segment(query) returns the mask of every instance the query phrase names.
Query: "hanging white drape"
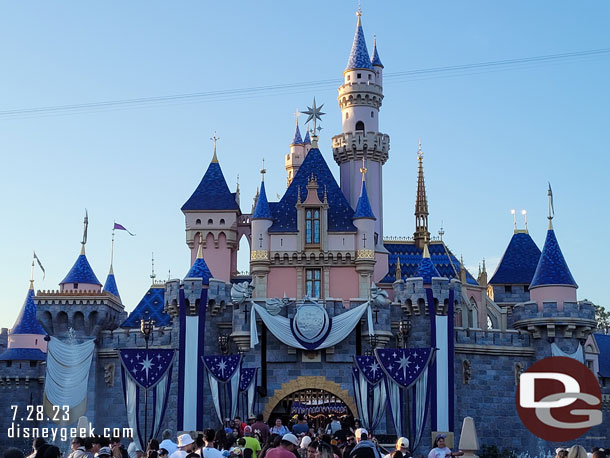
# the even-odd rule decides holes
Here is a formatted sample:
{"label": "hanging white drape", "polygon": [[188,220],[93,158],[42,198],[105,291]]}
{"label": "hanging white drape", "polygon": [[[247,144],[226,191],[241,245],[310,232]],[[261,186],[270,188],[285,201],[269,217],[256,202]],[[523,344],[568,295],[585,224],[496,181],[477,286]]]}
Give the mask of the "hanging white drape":
{"label": "hanging white drape", "polygon": [[254,411],[254,403],[256,395],[256,378],[254,378],[247,391],[246,390],[247,398],[247,402],[248,418],[254,417],[255,416]]}
{"label": "hanging white drape", "polygon": [[[223,413],[227,414],[227,418],[236,418],[239,390],[240,371],[236,370],[232,377],[225,383],[220,384],[208,369],[208,377],[212,398],[217,415],[222,425],[224,422]],[[230,402],[229,407],[220,405],[220,389],[227,390],[227,396],[223,397]],[[222,387],[218,385],[224,385]]]}
{"label": "hanging white drape", "polygon": [[552,343],[551,346],[552,352],[552,356],[557,357],[567,357],[572,358],[578,361],[584,365],[584,353],[582,345],[579,344],[577,349],[574,353],[568,354],[562,351],[556,343]]}
{"label": "hanging white drape", "polygon": [[125,400],[127,411],[128,426],[130,427],[133,435],[132,438],[135,444],[142,450],[144,449],[142,446],[138,431],[137,411],[139,406],[138,404],[137,385],[129,375],[124,374],[124,381],[126,385],[125,390]]}
{"label": "hanging white drape", "polygon": [[400,385],[394,382],[386,376],[385,382],[387,391],[388,401],[392,418],[396,433],[398,437],[404,436],[402,429],[402,416],[401,389]]}
{"label": "hanging white drape", "polygon": [[412,448],[414,449],[418,446],[422,436],[427,408],[428,377],[428,365],[421,376],[416,383],[415,388],[415,442]]}
{"label": "hanging white drape", "polygon": [[212,396],[213,403],[218,417],[221,423],[224,424],[224,420],[220,409],[218,381],[213,377],[211,373],[208,372],[208,379],[211,392]]}
{"label": "hanging white drape", "polygon": [[[250,333],[251,348],[253,348],[259,343],[256,324],[256,313],[260,316],[265,325],[278,340],[291,347],[300,349],[307,350],[296,338],[292,332],[289,318],[277,315],[272,315],[263,307],[251,301]],[[332,327],[327,337],[314,349],[321,349],[335,346],[346,338],[359,322],[363,314],[368,310],[367,318],[369,336],[374,334],[372,314],[369,301],[364,303],[339,315],[332,318]]]}
{"label": "hanging white drape", "polygon": [[[47,407],[58,406],[69,406],[71,410],[83,410],[83,415],[86,404],[88,379],[95,345],[94,340],[88,340],[80,344],[67,344],[52,336],[48,347],[44,394],[48,402]],[[54,418],[55,414],[47,412],[48,417]],[[77,405],[80,409],[74,409]],[[77,420],[77,417],[70,420]]]}
{"label": "hanging white drape", "polygon": [[154,423],[151,437],[157,437],[159,434],[164,411],[166,404],[169,384],[168,379],[171,370],[168,370],[162,378],[154,388],[155,392],[156,400],[154,407],[154,417],[155,419]]}

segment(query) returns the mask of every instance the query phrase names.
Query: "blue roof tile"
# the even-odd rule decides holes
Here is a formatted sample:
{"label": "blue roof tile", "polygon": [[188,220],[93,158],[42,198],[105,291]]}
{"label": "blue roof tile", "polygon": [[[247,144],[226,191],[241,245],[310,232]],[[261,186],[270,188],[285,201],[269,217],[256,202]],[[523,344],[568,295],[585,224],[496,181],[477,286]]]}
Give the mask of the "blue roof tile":
{"label": "blue roof tile", "polygon": [[[402,278],[418,277],[417,273],[422,259],[423,251],[418,249],[413,241],[403,243],[384,242],[384,246],[389,253],[388,258],[388,271],[385,277],[381,281],[381,283],[392,283],[396,280],[395,275],[397,262],[400,261]],[[433,242],[428,245],[430,254],[430,258],[440,277],[444,277],[450,279],[459,279],[460,263],[450,250],[442,242]],[[466,280],[467,284],[476,285],[478,284],[472,275],[466,270]]]}
{"label": "blue roof tile", "polygon": [[306,134],[304,139],[303,144],[308,145],[308,144],[310,145],[311,144],[310,135],[308,130],[306,130]]}
{"label": "blue roof tile", "polygon": [[361,194],[357,203],[356,209],[354,214],[353,219],[362,218],[369,218],[376,219],[374,215],[369,201],[365,183],[363,180],[362,185]]}
{"label": "blue roof tile", "polygon": [[252,219],[272,219],[272,216],[265,190],[264,181],[261,184],[259,195],[257,199],[256,206],[252,215]]}
{"label": "blue roof tile", "polygon": [[39,349],[29,348],[10,348],[3,352],[0,356],[0,361],[46,361],[46,354]]}
{"label": "blue roof tile", "polygon": [[201,278],[204,285],[208,285],[210,278],[213,278],[212,274],[203,257],[198,257],[195,261],[187,274],[186,274],[185,278]]}
{"label": "blue roof tile", "polygon": [[103,289],[103,291],[108,292],[112,294],[118,298],[120,301],[120,297],[114,274],[113,275],[112,270],[108,275],[105,283]]}
{"label": "blue roof tile", "polygon": [[133,311],[129,315],[127,319],[119,326],[123,328],[139,328],[141,319],[144,317],[154,320],[154,326],[168,326],[171,322],[171,318],[168,314],[164,312],[164,287],[151,287],[144,296]]}
{"label": "blue roof tile", "polygon": [[533,278],[529,288],[551,285],[564,285],[578,287],[563,256],[553,229],[548,229],[544,246]]}
{"label": "blue roof tile", "polygon": [[354,212],[344,196],[321,153],[318,148],[312,148],[309,152],[280,201],[270,206],[274,222],[268,232],[297,232],[297,213],[296,206],[299,188],[302,201],[307,198],[307,183],[312,174],[316,177],[318,186],[318,195],[320,202],[324,200],[325,188],[329,205],[328,214],[328,231],[333,232],[356,232],[357,230],[352,222]]}
{"label": "blue roof tile", "polygon": [[599,369],[599,376],[606,378],[610,378],[610,335],[602,334],[593,334],[600,352],[598,357]]}
{"label": "blue roof tile", "polygon": [[375,41],[374,46],[373,53],[371,57],[371,64],[374,66],[379,66],[383,68],[384,67],[381,61],[377,50],[376,43]]}
{"label": "blue roof tile", "polygon": [[34,300],[34,289],[29,289],[19,315],[13,327],[10,332],[10,334],[25,334],[46,335],[46,332],[36,318],[36,306]]}
{"label": "blue roof tile", "polygon": [[352,47],[348,60],[347,66],[345,71],[359,69],[366,69],[373,70],[373,68],[368,52],[360,18],[359,16]]}
{"label": "blue roof tile", "polygon": [[524,284],[529,285],[531,282],[537,267],[541,252],[529,234],[524,232],[518,232],[513,235],[495,272],[488,283],[494,285],[511,284]]}
{"label": "blue roof tile", "polygon": [[236,201],[234,193],[231,193],[225,179],[220,166],[218,162],[213,160],[206,171],[201,181],[191,196],[181,208],[182,211],[211,210],[239,210],[239,206]]}
{"label": "blue roof tile", "polygon": [[419,277],[423,278],[423,284],[432,284],[432,277],[440,277],[440,275],[429,256],[422,256],[421,260],[416,273],[415,277]]}
{"label": "blue roof tile", "polygon": [[85,254],[80,254],[75,263],[60,285],[68,283],[80,283],[100,285],[101,287],[101,284],[94,273],[87,259]]}
{"label": "blue roof tile", "polygon": [[291,145],[300,145],[304,144],[303,140],[302,139],[298,124],[296,126],[295,132]]}

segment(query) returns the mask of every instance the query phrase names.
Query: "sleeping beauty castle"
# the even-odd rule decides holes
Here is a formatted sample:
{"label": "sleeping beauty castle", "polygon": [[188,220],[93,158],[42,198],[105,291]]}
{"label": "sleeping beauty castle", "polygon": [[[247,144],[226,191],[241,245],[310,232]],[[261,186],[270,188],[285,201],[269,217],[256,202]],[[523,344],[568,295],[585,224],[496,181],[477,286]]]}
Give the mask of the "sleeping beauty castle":
{"label": "sleeping beauty castle", "polygon": [[[20,314],[12,329],[0,332],[0,445],[31,444],[26,432],[35,428],[73,426],[84,415],[97,433],[130,435],[142,444],[167,428],[175,432],[204,430],[236,415],[246,418],[261,413],[267,421],[305,413],[313,424],[330,415],[357,419],[374,434],[407,436],[419,455],[429,450],[433,433],[444,432],[450,445],[459,446],[463,418],[474,418],[479,444],[537,453],[558,446],[535,436],[524,426],[516,410],[515,395],[520,374],[537,361],[553,355],[571,357],[590,367],[603,392],[602,412],[606,420],[577,441],[588,447],[600,443],[593,438],[610,436],[610,336],[597,332],[593,303],[576,299],[578,286],[564,258],[553,225],[551,189],[545,246],[538,247],[526,229],[515,228],[495,273],[488,279],[485,262],[475,279],[440,237],[430,237],[422,145],[413,160],[414,231],[401,237],[386,237],[383,224],[383,170],[390,157],[390,136],[380,130],[384,69],[376,43],[369,53],[359,12],[355,34],[337,99],[341,110],[341,131],[328,142],[318,137],[322,111],[315,100],[306,112],[308,125],[302,136],[298,122],[284,160],[287,176],[287,190],[277,202],[269,199],[264,185],[265,169],[252,210],[247,214],[225,180],[216,148],[201,181],[182,206],[190,258],[184,277],[153,282],[138,304],[123,304],[118,287],[130,279],[114,277],[112,265],[103,285],[88,263],[85,236],[79,256],[56,290],[36,290],[32,280]],[[250,245],[250,269],[248,275],[237,271],[237,253],[243,236]],[[338,182],[323,155],[330,149],[338,168]]]}

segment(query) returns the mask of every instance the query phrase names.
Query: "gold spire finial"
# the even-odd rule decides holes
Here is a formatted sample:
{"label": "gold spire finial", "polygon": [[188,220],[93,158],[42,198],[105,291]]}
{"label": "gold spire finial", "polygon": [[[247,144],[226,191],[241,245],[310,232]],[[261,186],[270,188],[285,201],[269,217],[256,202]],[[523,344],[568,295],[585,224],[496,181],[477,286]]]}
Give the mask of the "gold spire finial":
{"label": "gold spire finial", "polygon": [[361,24],[362,9],[361,8],[361,0],[358,0],[358,7],[356,13],[356,14],[358,18],[358,26],[362,25]]}
{"label": "gold spire finial", "polygon": [[199,243],[197,255],[197,259],[202,259],[203,257],[203,237],[201,233],[199,235]]}
{"label": "gold spire finial", "polygon": [[264,181],[264,177],[267,171],[266,172],[265,165],[265,161],[263,157],[262,160],[262,169],[260,170],[261,176],[261,181],[265,182]]}
{"label": "gold spire finial", "polygon": [[547,196],[548,194],[549,213],[548,217],[549,223],[548,229],[551,230],[553,229],[552,220],[554,216],[554,209],[553,198],[552,189],[549,181],[548,186],[548,191]]}
{"label": "gold spire finial", "polygon": [[34,288],[34,268],[35,254],[35,252],[32,260],[31,269],[30,284],[29,289],[33,290]]}
{"label": "gold spire finial", "polygon": [[427,241],[424,245],[423,254],[423,258],[430,258],[429,247],[428,249],[428,245]]}
{"label": "gold spire finial", "polygon": [[418,160],[421,162],[423,160],[423,156],[424,154],[422,150],[421,138],[419,138],[418,145],[418,151],[417,156],[418,154]]}
{"label": "gold spire finial", "polygon": [[216,131],[214,131],[214,136],[209,139],[213,141],[214,149],[212,161],[212,163],[218,163],[217,155],[216,153],[217,141],[221,139],[216,135]]}
{"label": "gold spire finial", "polygon": [[398,256],[397,259],[395,274],[395,281],[399,281],[403,279],[402,278],[401,265],[400,260]]}
{"label": "gold spire finial", "polygon": [[360,171],[362,174],[362,180],[364,183],[366,175],[368,169],[366,168],[365,163],[365,158],[363,155],[362,160],[362,168],[361,166]]}

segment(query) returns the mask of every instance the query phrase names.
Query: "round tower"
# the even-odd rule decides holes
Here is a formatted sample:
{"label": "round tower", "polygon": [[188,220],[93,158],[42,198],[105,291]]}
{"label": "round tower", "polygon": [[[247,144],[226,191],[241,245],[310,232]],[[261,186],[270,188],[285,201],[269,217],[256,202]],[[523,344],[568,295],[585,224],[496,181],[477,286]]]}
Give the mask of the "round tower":
{"label": "round tower", "polygon": [[250,270],[255,288],[254,295],[257,297],[267,297],[267,277],[270,269],[269,248],[269,235],[268,230],[273,223],[273,220],[266,194],[264,183],[264,175],[266,171],[264,168],[261,170],[262,178],[260,190],[251,220],[252,247],[250,261]]}
{"label": "round tower", "polygon": [[366,170],[363,159],[361,194],[357,204],[353,219],[353,224],[357,227],[356,250],[356,270],[359,275],[359,297],[369,297],[375,263],[374,236],[376,219],[371,207],[368,197],[365,175]]}
{"label": "round tower", "polygon": [[383,67],[375,44],[372,58],[368,53],[361,21],[361,12],[358,11],[356,32],[346,68],[343,74],[344,82],[338,89],[338,101],[342,116],[342,133],[333,137],[333,156],[340,168],[340,180],[341,188],[352,208],[356,207],[360,194],[360,177],[359,168],[363,156],[368,160],[368,170],[367,185],[369,198],[372,209],[377,218],[375,222],[375,242],[377,251],[384,251],[383,246],[382,169],[383,164],[388,160],[389,144],[389,136],[379,132],[379,112],[383,99],[382,76]]}
{"label": "round tower", "polygon": [[[287,174],[287,188],[290,184],[294,176],[297,172],[305,157],[308,150],[307,146],[303,140],[300,132],[297,117],[297,122],[294,136],[290,146],[290,153],[285,156],[285,167]],[[309,140],[309,135],[307,132],[307,141],[311,144]]]}

